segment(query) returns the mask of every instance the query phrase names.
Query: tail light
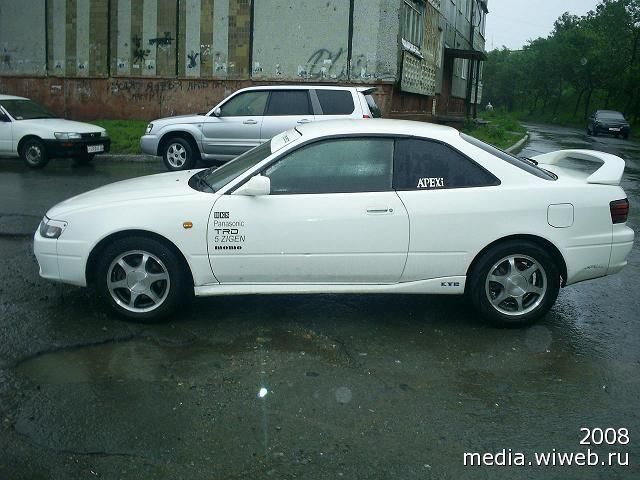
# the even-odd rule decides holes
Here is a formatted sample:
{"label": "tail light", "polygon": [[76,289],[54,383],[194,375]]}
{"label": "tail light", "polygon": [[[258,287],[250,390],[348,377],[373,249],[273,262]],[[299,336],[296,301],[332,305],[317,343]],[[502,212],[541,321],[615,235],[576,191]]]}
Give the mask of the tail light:
{"label": "tail light", "polygon": [[363,119],[368,119],[372,118],[370,116],[365,114],[364,116],[363,114]]}
{"label": "tail light", "polygon": [[629,209],[629,204],[628,199],[623,199],[610,202],[610,212],[613,225],[626,222],[628,217]]}

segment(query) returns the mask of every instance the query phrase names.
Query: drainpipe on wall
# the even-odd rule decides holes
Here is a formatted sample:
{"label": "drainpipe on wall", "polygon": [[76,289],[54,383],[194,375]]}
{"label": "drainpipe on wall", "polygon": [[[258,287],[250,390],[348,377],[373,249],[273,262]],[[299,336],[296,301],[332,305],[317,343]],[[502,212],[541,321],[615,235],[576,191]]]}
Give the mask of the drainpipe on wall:
{"label": "drainpipe on wall", "polygon": [[[474,59],[471,58],[468,65],[467,80],[467,89],[466,114],[467,118],[470,113],[471,100],[473,84],[473,80],[472,76],[473,72],[473,67],[472,67]],[[471,5],[470,35],[470,48],[473,53],[474,50],[474,34],[475,26],[474,28],[475,6],[476,0],[472,0]]]}

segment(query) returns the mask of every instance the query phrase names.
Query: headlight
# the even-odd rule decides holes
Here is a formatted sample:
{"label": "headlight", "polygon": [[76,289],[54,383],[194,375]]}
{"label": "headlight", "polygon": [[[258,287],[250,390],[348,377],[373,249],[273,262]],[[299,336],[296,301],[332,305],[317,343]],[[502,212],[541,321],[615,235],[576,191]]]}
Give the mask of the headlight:
{"label": "headlight", "polygon": [[56,139],[63,140],[79,139],[81,138],[81,134],[80,133],[70,132],[55,132],[54,135]]}
{"label": "headlight", "polygon": [[67,222],[52,220],[45,216],[41,222],[39,227],[39,231],[40,235],[44,238],[55,239],[59,238],[62,233],[67,226]]}
{"label": "headlight", "polygon": [[101,133],[101,137],[107,137],[109,136],[107,131],[105,130],[104,129]]}
{"label": "headlight", "polygon": [[152,131],[153,127],[153,123],[149,123],[146,129],[146,134],[148,134]]}

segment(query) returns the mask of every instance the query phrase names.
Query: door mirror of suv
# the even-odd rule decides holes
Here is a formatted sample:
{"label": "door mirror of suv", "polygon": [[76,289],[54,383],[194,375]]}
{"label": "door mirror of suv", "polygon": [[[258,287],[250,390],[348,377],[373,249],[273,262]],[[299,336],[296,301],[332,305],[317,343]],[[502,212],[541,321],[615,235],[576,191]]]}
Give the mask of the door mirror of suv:
{"label": "door mirror of suv", "polygon": [[221,115],[221,111],[220,107],[216,107],[212,112],[215,117],[220,117]]}
{"label": "door mirror of suv", "polygon": [[268,177],[261,175],[256,175],[243,185],[236,190],[233,194],[235,195],[254,196],[258,196],[269,195],[271,190],[270,181]]}

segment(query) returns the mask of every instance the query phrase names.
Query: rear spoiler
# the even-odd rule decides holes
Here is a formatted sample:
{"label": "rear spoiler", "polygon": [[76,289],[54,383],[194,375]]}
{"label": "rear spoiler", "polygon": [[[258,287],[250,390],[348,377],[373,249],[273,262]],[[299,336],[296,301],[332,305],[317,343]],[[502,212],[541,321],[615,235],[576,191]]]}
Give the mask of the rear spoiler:
{"label": "rear spoiler", "polygon": [[377,87],[357,87],[356,90],[361,93],[365,95],[371,94],[377,91]]}
{"label": "rear spoiler", "polygon": [[560,150],[532,157],[532,159],[543,165],[556,165],[561,161],[565,159],[570,159],[601,163],[603,165],[587,178],[586,182],[592,184],[615,185],[619,185],[625,168],[625,161],[621,158],[617,156],[603,152],[590,150],[575,149],[569,150]]}

